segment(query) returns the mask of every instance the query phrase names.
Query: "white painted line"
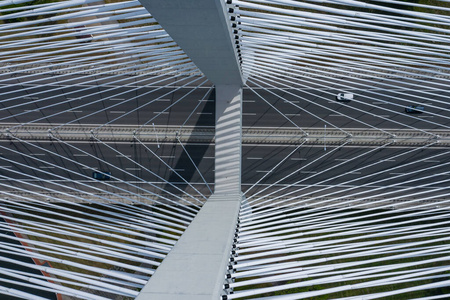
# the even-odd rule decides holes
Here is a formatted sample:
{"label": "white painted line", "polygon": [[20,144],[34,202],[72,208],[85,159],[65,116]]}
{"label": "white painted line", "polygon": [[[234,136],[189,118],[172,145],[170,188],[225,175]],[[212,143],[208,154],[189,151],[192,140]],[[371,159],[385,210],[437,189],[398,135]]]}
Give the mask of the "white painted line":
{"label": "white painted line", "polygon": [[430,163],[440,163],[440,161],[436,160],[426,160],[423,162]]}
{"label": "white painted line", "polygon": [[297,100],[291,101],[285,100],[282,102],[287,103],[299,103],[301,102]]}
{"label": "white painted line", "polygon": [[397,160],[390,159],[386,159],[384,160],[380,160],[380,162],[394,162]]}
{"label": "white painted line", "polygon": [[346,115],[335,114],[331,114],[327,116],[332,117],[342,117]]}
{"label": "white painted line", "polygon": [[417,116],[420,118],[434,118],[434,116]]}
{"label": "white painted line", "polygon": [[12,168],[12,166],[0,166],[0,168]]}
{"label": "white painted line", "polygon": [[377,117],[383,117],[388,118],[392,116],[388,115],[377,115]]}
{"label": "white painted line", "polygon": [[159,99],[155,101],[165,102],[169,102],[172,100],[170,99]]}
{"label": "white painted line", "polygon": [[347,174],[361,174],[361,172],[353,171],[355,172],[350,172]]}
{"label": "white painted line", "polygon": [[169,112],[152,112],[155,114],[169,114]]}
{"label": "white painted line", "polygon": [[81,169],[98,169],[98,167],[84,167]]}
{"label": "white painted line", "polygon": [[43,153],[36,153],[34,154],[34,153],[29,155],[34,156],[44,156],[47,154]]}
{"label": "white painted line", "polygon": [[80,113],[84,111],[78,110],[67,110],[69,111],[64,111],[67,112]]}
{"label": "white painted line", "polygon": [[243,103],[253,103],[256,101],[254,100],[243,100]]}

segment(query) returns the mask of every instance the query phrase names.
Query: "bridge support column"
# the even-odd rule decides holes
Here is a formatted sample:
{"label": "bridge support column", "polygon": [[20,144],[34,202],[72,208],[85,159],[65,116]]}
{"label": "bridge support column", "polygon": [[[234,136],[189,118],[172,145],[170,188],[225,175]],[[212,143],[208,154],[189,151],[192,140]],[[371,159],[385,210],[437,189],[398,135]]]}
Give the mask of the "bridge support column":
{"label": "bridge support column", "polygon": [[141,300],[157,299],[162,300],[203,300],[220,299],[230,256],[240,206],[242,198],[241,191],[241,124],[242,90],[240,86],[229,85],[216,86],[216,136],[215,145],[216,149],[215,162],[215,192],[207,201],[171,251],[160,265],[136,299]]}
{"label": "bridge support column", "polygon": [[241,180],[241,151],[242,129],[242,87],[234,85],[218,85],[216,88],[216,122],[215,145],[215,193],[233,193],[240,192]]}

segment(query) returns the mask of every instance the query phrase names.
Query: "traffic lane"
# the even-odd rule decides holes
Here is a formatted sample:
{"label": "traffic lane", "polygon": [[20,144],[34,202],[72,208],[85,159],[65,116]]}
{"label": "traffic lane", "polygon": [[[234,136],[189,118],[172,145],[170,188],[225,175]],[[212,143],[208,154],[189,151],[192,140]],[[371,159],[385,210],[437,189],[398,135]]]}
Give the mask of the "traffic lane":
{"label": "traffic lane", "polygon": [[[346,128],[363,127],[396,128],[406,125],[425,129],[442,128],[439,124],[448,125],[448,111],[441,109],[445,94],[435,99],[435,103],[429,101],[424,104],[428,107],[425,113],[418,115],[405,114],[404,109],[408,103],[397,98],[396,91],[383,91],[385,98],[381,99],[368,95],[369,91],[351,91],[362,93],[355,96],[355,100],[348,103],[337,102],[334,98],[339,90],[330,89],[326,90],[321,89],[316,91],[310,90],[306,92],[293,91],[294,95],[281,91],[274,91],[278,96],[262,90],[257,92],[284,114],[283,117],[272,107],[247,90],[244,93],[243,118],[244,126],[279,126],[322,127],[326,124],[323,120],[327,120],[327,125]],[[152,96],[141,95],[155,90],[144,88],[141,94],[123,87],[112,90],[91,86],[95,91],[95,96],[89,96],[84,92],[80,92],[77,87],[64,87],[64,91],[54,92],[55,99],[43,100],[38,97],[28,96],[18,100],[15,105],[22,101],[25,105],[14,108],[0,111],[0,119],[7,121],[14,121],[22,123],[38,120],[53,123],[65,123],[81,118],[83,123],[94,124],[100,124],[110,122],[117,124],[141,123],[152,121],[161,124],[178,124],[183,123],[198,104],[195,100],[201,99],[204,95],[204,90],[199,90],[194,92],[173,107],[165,111],[168,106],[185,95],[186,91],[173,93],[159,101],[150,102],[164,94],[157,91]],[[203,125],[211,125],[214,121],[214,107],[212,103],[206,107],[199,107],[189,119],[188,124],[195,124],[199,122]],[[121,103],[121,102],[134,97],[137,99]],[[108,100],[99,101],[98,97],[103,97]],[[7,107],[11,102],[5,102],[3,107]],[[45,109],[49,105],[56,105]],[[438,106],[436,109],[430,105]],[[17,114],[21,116],[12,117]]]}
{"label": "traffic lane", "polygon": [[[93,73],[91,74],[85,72],[81,73],[67,73],[61,74],[49,72],[47,73],[37,73],[33,74],[20,72],[0,73],[0,84],[13,84],[19,81],[24,82],[38,80],[35,84],[49,84],[57,82],[66,82],[67,85],[84,84],[88,81],[108,84],[114,80],[120,80],[121,85],[131,84],[146,85],[163,85],[180,86],[185,84],[191,80],[188,76],[158,75],[149,73],[143,74],[138,74],[132,73],[128,74],[118,73],[114,69],[114,73],[104,74]],[[431,86],[444,86],[448,84],[448,78],[440,77],[426,78],[428,77],[417,78],[405,77],[399,73],[398,76],[391,75],[382,77],[372,76],[359,77],[353,76],[349,77],[335,76],[305,76],[288,79],[292,83],[280,81],[282,84],[272,81],[269,83],[279,88],[284,88],[287,84],[291,86],[293,85],[319,88],[325,86],[337,86],[344,89],[346,86],[358,88],[362,85],[379,86],[385,88],[387,84],[393,84],[399,87],[407,87],[425,84]],[[251,82],[246,83],[254,89],[259,87]],[[181,82],[176,81],[181,79]]]}
{"label": "traffic lane", "polygon": [[[379,180],[384,180],[379,183],[385,185],[392,184],[415,186],[429,184],[433,187],[445,187],[446,183],[435,184],[438,180],[445,179],[449,175],[441,175],[409,182],[411,179],[424,177],[435,174],[446,174],[447,167],[443,164],[450,162],[447,150],[434,148],[412,151],[406,148],[390,148],[378,149],[370,147],[344,147],[337,150],[336,146],[328,146],[325,151],[324,146],[304,146],[300,148],[283,162],[279,164],[284,159],[294,150],[295,146],[286,147],[274,146],[243,146],[243,171],[242,178],[244,184],[256,182],[267,175],[260,183],[269,184],[279,181],[283,184],[301,183],[313,185],[317,183],[339,185],[351,180],[358,185],[370,185]],[[441,156],[430,159],[437,154]],[[277,168],[270,172],[277,164]]]}
{"label": "traffic lane", "polygon": [[[259,106],[248,102],[244,102],[243,117],[244,126],[252,126],[261,127],[268,126],[272,127],[285,126],[298,126],[304,128],[314,127],[335,126],[341,128],[365,128],[369,127],[384,128],[404,128],[413,127],[427,129],[440,129],[449,127],[448,111],[428,107],[425,113],[417,115],[410,114],[406,114],[404,105],[400,109],[391,104],[383,104],[379,106],[367,106],[360,102],[354,101],[347,103],[340,103],[334,100],[328,100],[320,106],[306,102],[301,99],[288,99],[293,103],[277,100],[274,96],[271,104],[275,106],[284,116],[277,112],[272,107],[261,100],[255,100],[254,103],[259,103]],[[316,102],[320,104],[323,99],[318,99]],[[434,116],[428,113],[434,113]],[[291,123],[286,117],[292,121]]]}
{"label": "traffic lane", "polygon": [[[126,181],[144,180],[160,182],[162,178],[176,182],[182,181],[172,176],[179,177],[142,146],[134,142],[109,144],[114,150],[101,143],[78,143],[74,145],[77,149],[58,143],[36,142],[40,149],[24,143],[2,143],[2,175],[7,178],[30,179],[34,176],[46,180],[70,179],[76,182],[90,178],[94,170],[111,171],[114,178]],[[338,184],[351,179],[358,179],[363,176],[381,172],[375,179],[389,178],[391,184],[404,182],[411,178],[423,176],[422,171],[416,174],[415,170],[424,170],[429,167],[437,167],[430,170],[435,174],[446,172],[444,165],[448,160],[444,149],[429,149],[412,151],[404,148],[391,148],[381,149],[354,147],[345,147],[333,152],[335,146],[329,145],[326,150],[323,146],[303,146],[290,157],[261,183],[272,183],[292,173],[283,183],[292,183],[300,180],[312,184],[325,180]],[[284,147],[259,145],[258,146],[243,146],[243,183],[256,182],[294,150],[293,146]],[[175,143],[170,145],[150,143],[146,145],[189,182],[202,182],[203,180],[198,172],[194,172],[187,178],[186,173],[193,169],[193,164],[187,156],[182,159],[183,149]],[[198,161],[197,166],[207,182],[213,182],[214,156],[213,146],[208,144],[206,152],[201,146],[192,145],[189,151],[192,160]],[[364,180],[357,180],[361,184],[374,182],[374,175]],[[431,159],[435,154],[442,154],[438,158]],[[56,154],[51,154],[41,149],[47,149]],[[332,168],[341,163],[338,169]],[[358,169],[374,164],[369,168]],[[32,158],[21,155],[29,154]],[[15,153],[7,149],[15,149]],[[61,165],[64,169],[56,168]],[[67,156],[70,160],[62,158]],[[424,180],[421,184],[429,182]],[[7,160],[18,162],[12,163]]]}
{"label": "traffic lane", "polygon": [[[33,123],[66,124],[91,124],[99,126],[105,124],[119,125],[138,126],[146,124],[165,125],[179,125],[183,124],[189,126],[213,126],[215,118],[214,109],[213,105],[206,104],[206,101],[197,101],[198,107],[192,103],[180,103],[167,110],[167,106],[158,105],[158,102],[165,102],[163,100],[156,101],[155,105],[149,105],[140,109],[135,109],[142,104],[114,106],[105,104],[104,102],[98,103],[98,110],[91,111],[92,106],[87,110],[83,107],[79,107],[82,103],[73,103],[49,109],[39,109],[34,106],[13,110],[7,110],[2,112],[2,122]],[[71,104],[77,104],[73,107]]]}
{"label": "traffic lane", "polygon": [[90,82],[71,83],[65,82],[52,78],[47,82],[43,82],[21,81],[16,79],[10,83],[0,83],[0,93],[6,96],[5,98],[11,99],[14,94],[22,92],[25,96],[45,98],[46,97],[53,97],[57,95],[62,95],[68,97],[78,97],[85,96],[90,94],[95,96],[105,92],[105,97],[117,95],[124,95],[130,97],[127,93],[135,93],[147,94],[153,90],[176,90],[191,89],[202,90],[206,92],[213,86],[210,84],[198,85],[202,82],[194,82],[190,85],[184,85],[180,86],[162,83],[154,85],[148,82],[120,82],[108,81],[102,82],[95,78]]}
{"label": "traffic lane", "polygon": [[206,90],[200,90],[184,89],[173,93],[171,89],[159,90],[146,89],[156,93],[151,96],[134,93],[118,96],[109,95],[102,91],[95,97],[76,93],[72,98],[63,93],[51,99],[27,96],[15,101],[13,108],[9,107],[10,102],[4,103],[0,113],[0,120],[4,122],[16,122],[21,123],[32,122],[63,123],[71,122],[87,124],[104,124],[110,122],[114,124],[141,125],[147,122],[164,125],[179,125],[186,122],[186,125],[213,126],[215,118],[215,108],[213,95]]}
{"label": "traffic lane", "polygon": [[42,186],[49,186],[44,180],[57,180],[68,179],[73,180],[76,188],[88,188],[75,184],[83,180],[92,179],[93,171],[111,172],[112,180],[134,181],[139,180],[146,182],[161,182],[165,180],[170,180],[178,182],[196,182],[203,182],[203,177],[208,182],[213,182],[214,174],[214,146],[209,144],[198,144],[184,145],[184,149],[179,143],[145,143],[141,144],[130,140],[130,142],[114,143],[86,142],[73,143],[71,147],[63,143],[47,141],[32,142],[28,143],[4,141],[0,143],[0,166],[2,178],[24,179],[29,180],[39,178]]}
{"label": "traffic lane", "polygon": [[[314,127],[322,127],[326,124],[342,128],[365,128],[373,126],[379,128],[408,128],[408,126],[425,129],[440,129],[450,127],[450,115],[448,105],[443,105],[446,94],[441,95],[435,99],[429,99],[424,102],[426,109],[423,114],[405,114],[405,108],[415,102],[399,100],[395,91],[385,91],[382,97],[375,98],[371,95],[358,94],[353,101],[343,103],[335,100],[335,96],[340,90],[328,90],[324,96],[325,91],[320,90],[304,92],[300,91],[291,91],[293,95],[284,90],[272,91],[276,94],[261,90],[256,91],[261,97],[247,90],[244,94],[243,113],[243,126],[269,127],[298,126],[303,128]],[[275,110],[278,109],[284,116]],[[360,91],[367,94],[367,91]],[[359,91],[349,91],[357,93]],[[266,101],[262,100],[262,96]]]}

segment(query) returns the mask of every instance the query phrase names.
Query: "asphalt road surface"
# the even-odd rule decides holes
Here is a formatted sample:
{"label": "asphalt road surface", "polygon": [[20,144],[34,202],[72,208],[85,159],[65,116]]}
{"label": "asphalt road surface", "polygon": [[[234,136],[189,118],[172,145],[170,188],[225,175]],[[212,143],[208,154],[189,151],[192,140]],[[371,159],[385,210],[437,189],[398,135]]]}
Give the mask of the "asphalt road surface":
{"label": "asphalt road surface", "polygon": [[[19,189],[40,191],[43,187],[67,192],[81,190],[95,192],[94,188],[109,190],[115,192],[126,191],[135,192],[147,190],[157,192],[155,185],[167,190],[174,191],[165,180],[183,189],[188,187],[187,181],[203,193],[208,195],[208,188],[204,180],[212,187],[214,180],[214,146],[209,144],[193,144],[186,146],[185,150],[176,142],[157,145],[156,143],[140,144],[136,142],[107,143],[89,142],[79,142],[73,145],[47,141],[38,142],[0,142],[0,182],[5,192]],[[415,191],[447,186],[446,179],[450,179],[448,171],[449,157],[448,149],[435,147],[427,149],[394,147],[354,147],[324,146],[304,147],[271,145],[244,145],[242,160],[242,181],[245,187],[260,182],[261,186],[251,191],[256,192],[266,186],[274,184],[269,190],[275,190],[281,185],[293,184],[310,186],[319,192],[315,185],[329,185],[341,190],[349,186],[363,186],[372,187],[393,185],[392,190],[398,190],[404,187],[417,187]],[[92,177],[93,171],[111,172],[111,180],[98,181]],[[412,180],[421,177],[425,179]],[[422,184],[428,186],[419,188]]]}
{"label": "asphalt road surface", "polygon": [[[53,141],[25,142],[4,139],[0,144],[0,182],[5,190],[42,190],[51,189],[65,191],[81,190],[96,192],[103,189],[115,193],[127,191],[134,194],[142,191],[180,193],[180,189],[196,195],[195,189],[208,196],[214,184],[214,148],[212,144],[187,143],[184,150],[175,140],[141,145],[130,137],[130,141],[107,143],[91,141],[78,141],[65,144]],[[145,124],[158,126],[175,125],[201,126],[214,129],[215,109],[214,95],[208,83],[198,89],[194,83],[179,88],[190,81],[185,79],[175,84],[172,77],[164,83],[156,83],[153,77],[140,82],[133,76],[118,76],[120,82],[112,83],[106,77],[91,75],[92,83],[81,82],[77,76],[71,75],[56,79],[51,76],[27,75],[33,82],[3,74],[0,78],[0,122],[13,127],[25,123],[58,126],[66,124],[87,124],[93,128],[106,124],[138,126]],[[254,85],[244,90],[243,111],[243,127],[281,128],[285,127],[314,128],[335,127],[344,128],[390,128],[446,129],[450,124],[450,116],[447,101],[450,92],[444,89],[439,79],[431,80],[418,88],[414,79],[405,78],[397,89],[387,89],[385,85],[391,83],[385,78],[363,79],[372,83],[370,88],[360,89],[361,78],[350,83],[342,83],[339,78],[331,78],[327,89],[318,79],[308,79],[309,87],[298,89],[261,89]],[[326,145],[304,146],[287,157],[296,146],[260,144],[242,146],[242,179],[244,191],[258,181],[258,187],[252,189],[249,195],[268,187],[271,192],[286,185],[295,184],[290,190],[306,187],[318,195],[324,186],[333,186],[334,190],[344,191],[349,187],[374,187],[391,185],[390,189],[398,190],[405,186],[423,190],[431,190],[446,185],[448,156],[445,149],[435,147],[420,149],[395,147],[379,149],[369,145],[361,147]],[[416,115],[405,114],[404,106],[419,103],[425,105],[425,113]],[[335,95],[344,89],[355,94],[354,101],[343,103],[335,100]],[[112,172],[111,179],[104,182],[93,179],[92,174],[95,170]],[[171,80],[172,86],[164,86]]]}
{"label": "asphalt road surface", "polygon": [[[119,125],[128,124],[141,125],[145,123],[159,125],[179,125],[214,126],[214,105],[213,96],[208,94],[209,84],[199,88],[193,85],[173,91],[174,87],[149,87],[150,82],[132,85],[127,77],[125,82],[130,86],[103,83],[101,78],[90,84],[68,82],[62,83],[49,77],[42,82],[34,83],[24,83],[2,75],[0,79],[0,122],[65,124],[69,122],[88,124],[111,124]],[[327,88],[319,85],[300,89],[244,89],[243,112],[243,127],[299,127],[303,128],[331,126],[342,128],[397,128],[446,129],[450,128],[450,108],[447,101],[450,91],[437,84],[440,80],[428,81],[426,85],[419,86],[409,78],[404,78],[404,87],[392,88],[381,85],[384,80],[376,77],[369,88],[361,88],[355,82],[350,85],[329,84]],[[335,100],[335,96],[342,91],[355,93],[354,101],[344,103]],[[425,112],[421,114],[405,114],[405,107],[415,104],[425,105]]]}

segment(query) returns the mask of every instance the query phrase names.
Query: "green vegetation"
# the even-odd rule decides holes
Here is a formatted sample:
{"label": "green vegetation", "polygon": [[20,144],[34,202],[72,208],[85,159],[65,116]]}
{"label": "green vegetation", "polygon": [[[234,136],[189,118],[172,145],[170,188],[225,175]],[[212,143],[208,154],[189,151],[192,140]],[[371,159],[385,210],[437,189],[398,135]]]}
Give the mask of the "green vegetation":
{"label": "green vegetation", "polygon": [[[448,266],[450,259],[445,252],[410,256],[404,258],[392,257],[396,255],[419,251],[422,247],[449,246],[450,241],[446,240],[436,241],[438,237],[432,236],[410,237],[411,232],[392,232],[407,225],[396,225],[401,222],[408,222],[409,226],[429,225],[425,228],[443,228],[439,225],[433,225],[443,220],[420,220],[422,218],[404,217],[404,213],[395,211],[377,210],[367,212],[356,210],[346,210],[346,218],[335,217],[329,221],[336,222],[336,226],[345,225],[351,225],[350,229],[358,229],[360,225],[353,224],[358,221],[365,221],[370,222],[370,227],[389,225],[379,231],[379,235],[369,236],[369,234],[347,234],[347,230],[338,231],[332,230],[328,232],[314,233],[314,230],[304,230],[298,229],[288,234],[278,234],[279,241],[284,240],[288,241],[292,238],[290,234],[303,234],[300,238],[309,238],[301,245],[320,244],[324,242],[334,242],[329,247],[349,245],[353,243],[368,243],[364,246],[360,246],[343,251],[331,252],[321,254],[315,253],[316,247],[299,250],[286,255],[302,255],[302,257],[285,260],[286,254],[269,255],[258,257],[258,259],[279,257],[280,263],[291,262],[298,262],[303,268],[329,267],[333,265],[337,267],[334,271],[337,276],[342,270],[342,274],[356,272],[355,269],[385,266],[392,266],[392,270],[384,270],[381,275],[377,273],[365,274],[371,278],[364,278],[350,279],[338,282],[315,284],[247,297],[242,299],[249,299],[324,290],[349,285],[359,284],[396,276],[389,273],[413,270]],[[441,275],[441,278],[427,279],[415,279],[399,283],[391,282],[377,286],[365,288],[353,289],[306,298],[311,300],[330,299],[359,296],[367,294],[381,293],[433,283],[448,279],[450,271],[441,271],[430,275]],[[399,300],[433,296],[450,293],[450,286],[440,288],[425,289],[382,298],[392,300]],[[235,292],[303,282],[307,285],[309,281],[332,276],[316,274],[308,278],[301,278],[261,284],[256,284],[235,288]],[[401,246],[396,254],[386,251],[358,256],[362,252],[372,247],[389,247],[391,246]],[[301,210],[290,211],[299,216],[308,214],[307,209]],[[400,268],[394,265],[414,262],[413,266]],[[236,282],[244,282],[250,279],[257,279],[258,277],[238,279]],[[346,263],[355,263],[356,265],[343,267],[338,265]],[[426,262],[424,261],[439,258],[438,262]],[[409,246],[417,241],[423,244],[413,246]],[[369,262],[376,259],[385,259],[381,261]],[[353,216],[355,220],[347,220]],[[269,233],[277,233],[272,229]],[[326,216],[334,217],[331,213]],[[352,254],[347,257],[343,256],[347,254]],[[399,238],[394,242],[393,238]],[[305,265],[300,264],[304,261]]]}
{"label": "green vegetation", "polygon": [[[32,1],[18,4],[14,4],[2,7],[2,10],[14,8],[23,8],[24,10],[28,9],[28,6],[38,5],[56,2],[60,2],[57,0],[34,0]],[[11,23],[27,21],[32,21],[40,19],[45,18],[56,16],[56,14],[47,14],[44,16],[36,15],[34,16],[22,17],[7,19],[2,22],[6,23]],[[1,12],[0,15],[6,15],[16,13],[21,11],[19,10],[11,10],[13,11]],[[46,22],[48,23],[44,23],[44,25],[48,25],[55,24],[55,22]]]}
{"label": "green vegetation", "polygon": [[[23,220],[20,225],[33,228],[28,228],[36,233],[46,235],[46,237],[30,234],[26,234],[29,239],[56,245],[57,246],[78,247],[71,243],[71,241],[78,243],[86,243],[86,245],[94,245],[110,247],[115,247],[103,242],[112,242],[133,245],[132,241],[127,240],[127,238],[144,241],[145,237],[113,231],[102,227],[93,228],[100,233],[90,232],[89,230],[75,229],[77,225],[87,227],[92,227],[87,223],[80,221],[87,218],[84,212],[97,215],[99,218],[90,217],[89,221],[98,222],[116,227],[119,226],[113,222],[115,221],[107,222],[101,217],[106,217],[111,218],[111,215],[106,211],[104,206],[86,204],[81,206],[77,205],[60,204],[61,209],[52,209],[45,213],[40,212],[36,213],[30,210],[25,212],[36,216],[17,214],[14,216]],[[109,264],[61,254],[48,253],[48,255],[58,259],[65,260],[89,266],[107,270],[115,267],[114,263]],[[96,272],[58,262],[50,261],[51,266],[58,269],[98,276]],[[92,254],[116,262],[134,266],[138,266],[142,263],[132,261],[125,259],[116,257],[106,254]],[[30,221],[47,225],[67,231],[72,232],[78,236],[67,235],[53,230],[44,230],[40,226],[30,225]],[[128,215],[122,206],[115,205],[108,208],[109,211],[115,213],[119,212],[125,216],[122,220],[117,217],[117,221],[124,222],[129,222]],[[164,233],[173,235],[174,233],[169,230],[155,237],[169,239]],[[74,224],[74,227],[60,225],[58,221],[68,222]],[[76,210],[79,212],[68,212],[66,208]],[[135,207],[145,212],[146,207]],[[55,223],[44,219],[44,218],[54,219]],[[124,269],[124,271],[133,273],[136,271]],[[72,288],[78,289],[79,287],[67,285]],[[77,221],[72,218],[79,218],[82,220]],[[137,242],[135,246],[142,247]],[[104,213],[99,212],[98,209],[103,210]],[[42,255],[47,253],[41,250]],[[137,217],[129,215],[132,219]],[[135,231],[138,234],[143,232]],[[89,247],[85,249],[89,252]],[[81,250],[71,250],[76,252]],[[40,206],[36,203],[36,207]]]}

